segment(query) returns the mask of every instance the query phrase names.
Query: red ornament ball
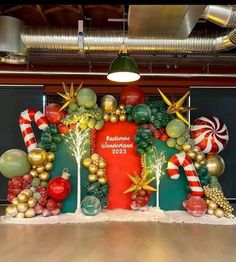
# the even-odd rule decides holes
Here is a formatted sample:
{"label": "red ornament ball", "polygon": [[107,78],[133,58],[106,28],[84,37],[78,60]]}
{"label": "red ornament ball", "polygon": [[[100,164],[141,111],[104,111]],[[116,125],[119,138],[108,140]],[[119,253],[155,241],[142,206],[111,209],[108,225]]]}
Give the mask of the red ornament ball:
{"label": "red ornament ball", "polygon": [[52,104],[48,104],[45,108],[45,115],[47,119],[50,122],[48,123],[55,124],[59,124],[61,119],[65,117],[66,113],[64,110],[59,111],[61,107],[60,105],[55,103],[50,103]]}
{"label": "red ornament ball", "polygon": [[144,101],[144,90],[139,87],[139,86],[130,85],[125,87],[124,87],[121,92],[120,97],[120,103],[124,104],[125,105],[132,105],[134,106],[138,104],[142,104]]}
{"label": "red ornament ball", "polygon": [[186,208],[187,212],[193,216],[198,217],[199,217],[205,214],[207,210],[207,205],[205,200],[200,197],[196,196],[191,196],[189,199],[183,202],[183,206]]}
{"label": "red ornament ball", "polygon": [[71,190],[71,185],[69,181],[61,177],[54,177],[49,183],[47,189],[48,196],[57,201],[61,201],[63,200],[70,194]]}
{"label": "red ornament ball", "polygon": [[67,134],[69,130],[69,127],[67,125],[60,123],[58,126],[58,130],[60,134]]}

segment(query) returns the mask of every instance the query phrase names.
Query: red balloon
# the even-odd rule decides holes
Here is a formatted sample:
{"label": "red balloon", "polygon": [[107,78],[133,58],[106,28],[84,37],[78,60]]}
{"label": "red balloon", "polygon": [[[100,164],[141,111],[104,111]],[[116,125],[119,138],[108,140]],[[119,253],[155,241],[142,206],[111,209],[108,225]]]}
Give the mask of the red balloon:
{"label": "red balloon", "polygon": [[69,130],[68,126],[61,123],[58,125],[58,130],[60,134],[67,134]]}
{"label": "red balloon", "polygon": [[205,200],[200,197],[196,196],[191,196],[189,199],[183,202],[183,206],[186,208],[187,212],[193,216],[198,217],[199,217],[205,214],[207,210],[207,205]]}
{"label": "red balloon", "polygon": [[144,90],[139,87],[140,86],[134,86],[131,85],[124,87],[121,92],[120,97],[120,103],[124,104],[125,105],[131,105],[136,106],[134,105],[140,104],[144,102]]}
{"label": "red balloon", "polygon": [[48,104],[45,108],[45,115],[48,121],[52,124],[59,124],[61,119],[65,117],[66,113],[64,110],[59,111],[61,107],[60,105],[55,103],[50,103],[52,104]]}
{"label": "red balloon", "polygon": [[69,181],[61,177],[54,177],[49,183],[47,189],[48,196],[57,201],[61,201],[63,200],[70,194],[71,190],[71,185]]}

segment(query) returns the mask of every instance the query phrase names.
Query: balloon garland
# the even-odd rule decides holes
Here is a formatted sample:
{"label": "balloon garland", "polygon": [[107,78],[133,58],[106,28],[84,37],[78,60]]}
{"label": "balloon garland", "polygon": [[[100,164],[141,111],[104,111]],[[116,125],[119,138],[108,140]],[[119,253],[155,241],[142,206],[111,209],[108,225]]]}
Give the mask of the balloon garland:
{"label": "balloon garland", "polygon": [[[119,104],[114,96],[108,95],[103,96],[99,107],[97,103],[97,96],[91,88],[82,88],[82,83],[75,91],[73,82],[69,89],[63,82],[64,94],[58,93],[65,99],[64,106],[53,103],[46,106],[44,117],[41,112],[34,109],[29,109],[22,112],[19,121],[20,126],[28,152],[28,156],[22,151],[15,149],[5,152],[0,158],[0,172],[10,179],[8,185],[9,189],[7,198],[10,204],[6,209],[6,214],[13,217],[30,218],[40,214],[44,216],[58,215],[64,199],[69,196],[71,189],[68,172],[64,171],[61,177],[50,178],[50,172],[53,168],[53,163],[58,144],[63,140],[78,138],[72,143],[77,147],[77,151],[73,153],[78,163],[78,170],[80,170],[80,161],[89,172],[87,182],[84,186],[86,192],[82,201],[78,198],[78,204],[85,215],[97,215],[100,210],[108,205],[107,198],[109,187],[106,178],[106,161],[96,153],[96,133],[103,128],[104,122],[109,121],[115,124],[118,121],[124,121],[135,122],[137,126],[137,132],[133,139],[137,143],[136,151],[141,157],[142,170],[141,174],[128,175],[133,184],[124,193],[132,192],[132,200],[131,209],[136,210],[147,211],[150,200],[150,195],[154,192],[158,192],[159,179],[162,174],[162,167],[166,160],[162,153],[163,160],[160,164],[160,155],[155,160],[154,167],[146,165],[146,154],[152,154],[155,150],[153,140],[158,139],[164,141],[168,147],[176,148],[179,152],[168,160],[167,172],[172,179],[179,175],[178,166],[183,166],[189,185],[191,193],[188,198],[183,204],[190,215],[200,216],[206,213],[221,217],[232,218],[233,209],[224,196],[217,177],[224,172],[224,160],[217,154],[225,148],[228,142],[228,131],[224,123],[219,119],[213,116],[198,118],[189,131],[190,124],[183,114],[193,108],[182,106],[189,93],[187,93],[176,102],[172,102],[159,90],[163,101],[158,99],[145,102],[143,90],[136,86],[127,86],[121,92]],[[90,138],[90,156],[83,157],[84,140],[87,130]],[[39,129],[43,130],[39,144],[35,139],[30,121],[34,121]],[[150,175],[151,168],[156,168],[155,175]],[[80,190],[76,193],[80,196]]]}

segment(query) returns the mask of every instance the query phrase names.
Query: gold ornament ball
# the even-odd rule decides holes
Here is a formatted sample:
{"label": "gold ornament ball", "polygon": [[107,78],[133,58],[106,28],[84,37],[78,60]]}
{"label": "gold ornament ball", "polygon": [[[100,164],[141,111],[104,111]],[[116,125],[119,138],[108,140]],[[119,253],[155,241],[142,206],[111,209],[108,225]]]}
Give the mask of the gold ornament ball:
{"label": "gold ornament ball", "polygon": [[92,164],[92,160],[89,158],[85,158],[82,162],[83,166],[87,168]]}
{"label": "gold ornament ball", "polygon": [[208,205],[209,209],[214,210],[219,206],[213,201],[209,201]]}
{"label": "gold ornament ball", "polygon": [[200,152],[201,151],[199,147],[197,146],[193,146],[193,148],[192,148],[194,152]]}
{"label": "gold ornament ball", "polygon": [[208,209],[207,212],[207,214],[212,215],[214,214],[214,210],[210,209]]}
{"label": "gold ornament ball", "polygon": [[125,114],[121,114],[119,117],[120,122],[121,121],[125,121],[126,119],[126,115]]}
{"label": "gold ornament ball", "polygon": [[30,170],[29,174],[34,178],[39,176],[38,175],[38,174],[36,170]]}
{"label": "gold ornament ball", "polygon": [[39,177],[41,181],[46,182],[50,180],[50,174],[48,172],[44,172],[40,174],[39,173]]}
{"label": "gold ornament ball", "polygon": [[205,200],[208,205],[211,200],[208,198],[205,199]]}
{"label": "gold ornament ball", "polygon": [[51,162],[47,162],[45,166],[45,170],[48,171],[52,170],[53,168],[53,163]]}
{"label": "gold ornament ball", "polygon": [[36,172],[39,174],[44,172],[45,170],[45,166],[43,165],[41,165],[36,168]]}
{"label": "gold ornament ball", "polygon": [[95,164],[91,164],[88,169],[89,169],[90,173],[94,174],[97,173],[98,168]]}
{"label": "gold ornament ball", "polygon": [[17,218],[25,218],[25,217],[24,213],[21,213],[21,212],[17,214],[16,217]]}
{"label": "gold ornament ball", "polygon": [[14,205],[17,205],[19,202],[17,198],[15,198],[10,202]]}
{"label": "gold ornament ball", "polygon": [[118,107],[115,111],[116,116],[117,115],[120,115],[121,113],[121,111]]}
{"label": "gold ornament ball", "polygon": [[107,122],[110,120],[110,115],[106,113],[105,113],[103,117],[103,119],[106,123]]}
{"label": "gold ornament ball", "polygon": [[111,115],[110,120],[111,123],[116,123],[118,121],[118,117],[115,115]]}
{"label": "gold ornament ball", "polygon": [[125,108],[125,105],[123,104],[119,104],[119,108],[122,110],[126,109]]}
{"label": "gold ornament ball", "polygon": [[96,162],[100,160],[100,156],[99,155],[95,153],[96,154],[92,154],[91,156],[91,160],[94,162]]}
{"label": "gold ornament ball", "polygon": [[196,169],[200,169],[201,165],[199,162],[194,162],[194,165]]}
{"label": "gold ornament ball", "polygon": [[106,178],[104,177],[99,177],[98,180],[98,182],[102,185],[106,184],[107,182]]}
{"label": "gold ornament ball", "polygon": [[100,169],[104,169],[106,167],[106,163],[105,160],[100,160],[98,164],[98,166]]}
{"label": "gold ornament ball", "polygon": [[104,177],[105,175],[105,170],[103,169],[98,169],[97,173],[95,174],[99,177]]}
{"label": "gold ornament ball", "polygon": [[22,213],[26,212],[26,211],[28,208],[28,204],[26,203],[19,203],[17,206],[17,210]]}
{"label": "gold ornament ball", "polygon": [[29,204],[27,205],[31,208],[35,207],[37,203],[37,200],[35,198],[31,197],[30,197],[27,203]]}
{"label": "gold ornament ball", "polygon": [[110,95],[106,95],[102,97],[101,102],[101,106],[102,110],[106,113],[110,113],[115,110],[117,106],[117,102],[114,96]]}
{"label": "gold ornament ball", "polygon": [[29,197],[31,197],[33,194],[31,190],[29,189],[25,189],[22,191],[20,192],[23,193],[27,195]]}
{"label": "gold ornament ball", "polygon": [[55,160],[55,153],[51,152],[48,152],[47,155],[47,161],[51,162]]}
{"label": "gold ornament ball", "polygon": [[44,164],[47,160],[47,152],[41,148],[36,148],[32,150],[28,153],[28,160],[31,165],[35,165],[38,166]]}
{"label": "gold ornament ball", "polygon": [[224,172],[225,166],[224,160],[218,155],[208,155],[206,158],[206,165],[210,174],[214,176],[219,177]]}
{"label": "gold ornament ball", "polygon": [[192,144],[189,142],[185,142],[182,147],[182,149],[186,152],[190,151],[192,148]]}
{"label": "gold ornament ball", "polygon": [[25,218],[31,218],[35,216],[35,212],[33,208],[29,208],[25,213],[24,216],[25,214]]}
{"label": "gold ornament ball", "polygon": [[93,182],[97,180],[97,176],[94,174],[89,174],[88,177],[89,182]]}
{"label": "gold ornament ball", "polygon": [[195,152],[192,150],[191,150],[187,152],[187,154],[190,158],[195,159],[196,157],[196,152]]}
{"label": "gold ornament ball", "polygon": [[200,162],[204,160],[205,158],[205,156],[203,152],[198,152],[197,151],[196,156],[195,158],[197,162]]}
{"label": "gold ornament ball", "polygon": [[200,163],[201,165],[205,165],[206,163],[206,159],[202,160]]}
{"label": "gold ornament ball", "polygon": [[10,205],[6,208],[5,212],[6,216],[8,216],[15,217],[18,213],[18,211],[15,205]]}
{"label": "gold ornament ball", "polygon": [[32,168],[33,169],[35,170],[37,167],[38,166],[33,165]]}
{"label": "gold ornament ball", "polygon": [[27,194],[24,193],[20,193],[17,197],[18,201],[21,203],[26,203],[27,202],[29,198]]}
{"label": "gold ornament ball", "polygon": [[225,217],[224,216],[224,212],[222,208],[218,208],[214,210],[214,215],[219,218]]}

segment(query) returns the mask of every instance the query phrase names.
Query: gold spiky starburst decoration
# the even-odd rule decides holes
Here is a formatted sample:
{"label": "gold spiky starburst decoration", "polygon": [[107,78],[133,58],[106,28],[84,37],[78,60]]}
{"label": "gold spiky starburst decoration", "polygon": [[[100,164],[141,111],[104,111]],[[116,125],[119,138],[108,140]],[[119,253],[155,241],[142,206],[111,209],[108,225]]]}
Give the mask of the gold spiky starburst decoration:
{"label": "gold spiky starburst decoration", "polygon": [[159,92],[161,96],[165,103],[169,106],[167,110],[167,114],[176,114],[177,117],[189,126],[190,126],[190,124],[186,118],[181,114],[184,113],[188,111],[194,110],[197,108],[186,107],[182,106],[185,100],[189,94],[189,91],[182,97],[176,102],[172,102],[162,93],[160,89],[158,89]]}
{"label": "gold spiky starburst decoration", "polygon": [[62,83],[64,90],[65,93],[63,94],[58,92],[59,95],[65,99],[65,103],[64,104],[60,109],[59,111],[63,110],[64,109],[72,103],[75,103],[76,101],[76,96],[79,90],[81,89],[83,83],[82,81],[80,85],[76,90],[75,92],[74,87],[73,83],[72,82],[69,90],[63,81]]}
{"label": "gold spiky starburst decoration", "polygon": [[130,179],[133,183],[124,193],[127,193],[132,192],[136,193],[141,190],[143,189],[149,191],[156,191],[156,189],[148,184],[150,184],[150,183],[156,179],[156,178],[154,175],[152,178],[148,179],[148,174],[146,173],[142,173],[140,177],[136,172],[134,172],[134,176],[131,176],[129,173],[128,175]]}

